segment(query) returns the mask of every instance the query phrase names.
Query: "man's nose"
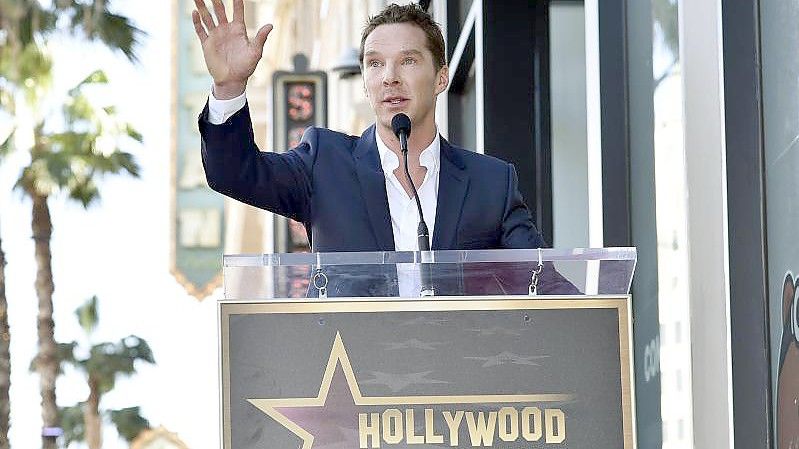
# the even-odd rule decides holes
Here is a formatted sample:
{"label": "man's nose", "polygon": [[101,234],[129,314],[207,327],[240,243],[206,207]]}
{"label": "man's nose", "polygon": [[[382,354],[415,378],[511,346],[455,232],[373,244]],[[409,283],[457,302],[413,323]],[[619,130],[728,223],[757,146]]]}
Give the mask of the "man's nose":
{"label": "man's nose", "polygon": [[400,84],[400,79],[397,71],[393,64],[388,64],[384,72],[383,77],[383,84],[387,86]]}

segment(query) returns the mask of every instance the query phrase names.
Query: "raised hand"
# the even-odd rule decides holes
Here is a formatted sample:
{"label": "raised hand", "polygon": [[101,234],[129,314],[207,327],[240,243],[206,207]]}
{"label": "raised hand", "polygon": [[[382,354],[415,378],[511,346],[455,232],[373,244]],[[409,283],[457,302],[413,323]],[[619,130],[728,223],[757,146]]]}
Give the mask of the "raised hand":
{"label": "raised hand", "polygon": [[194,0],[196,8],[191,14],[196,33],[201,42],[203,53],[208,70],[214,81],[214,97],[221,99],[234,98],[244,92],[248,78],[252,75],[263,53],[263,48],[268,35],[274,27],[270,24],[261,27],[252,40],[248,38],[244,21],[244,0],[233,0],[233,19],[228,21],[222,0],[212,0],[213,7],[217,23],[206,6],[204,0]]}

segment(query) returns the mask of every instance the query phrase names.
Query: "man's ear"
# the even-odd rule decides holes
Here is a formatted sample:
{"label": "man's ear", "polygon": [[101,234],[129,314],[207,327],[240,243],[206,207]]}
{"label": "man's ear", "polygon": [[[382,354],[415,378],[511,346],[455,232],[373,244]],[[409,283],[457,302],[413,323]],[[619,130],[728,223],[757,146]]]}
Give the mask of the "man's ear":
{"label": "man's ear", "polygon": [[437,73],[436,78],[437,76],[436,82],[435,95],[439,94],[443,92],[447,89],[449,81],[448,66],[444,65]]}

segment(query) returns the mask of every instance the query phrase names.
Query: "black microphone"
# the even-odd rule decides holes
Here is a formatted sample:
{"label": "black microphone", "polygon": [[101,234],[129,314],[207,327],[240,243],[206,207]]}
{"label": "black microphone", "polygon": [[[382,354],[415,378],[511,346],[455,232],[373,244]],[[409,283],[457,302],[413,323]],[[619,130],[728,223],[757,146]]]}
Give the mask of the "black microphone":
{"label": "black microphone", "polygon": [[[420,220],[417,230],[417,242],[419,251],[430,251],[429,232],[428,228],[423,216],[423,212],[419,196],[408,168],[408,141],[411,131],[411,122],[409,117],[403,113],[399,113],[392,118],[392,129],[395,135],[400,140],[400,148],[403,155],[404,168],[404,172],[413,192],[415,198]],[[430,296],[434,295],[431,273],[423,266],[421,272],[421,296]]]}

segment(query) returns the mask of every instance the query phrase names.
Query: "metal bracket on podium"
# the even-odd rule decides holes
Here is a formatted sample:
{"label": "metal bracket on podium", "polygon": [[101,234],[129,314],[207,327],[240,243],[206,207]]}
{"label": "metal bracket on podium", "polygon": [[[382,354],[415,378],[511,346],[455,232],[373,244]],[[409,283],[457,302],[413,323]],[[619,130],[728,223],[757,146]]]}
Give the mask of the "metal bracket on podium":
{"label": "metal bracket on podium", "polygon": [[528,290],[528,296],[538,296],[537,290],[538,284],[543,268],[543,262],[541,250],[539,247],[538,252],[538,264],[536,268],[531,273],[531,277],[530,284]]}

